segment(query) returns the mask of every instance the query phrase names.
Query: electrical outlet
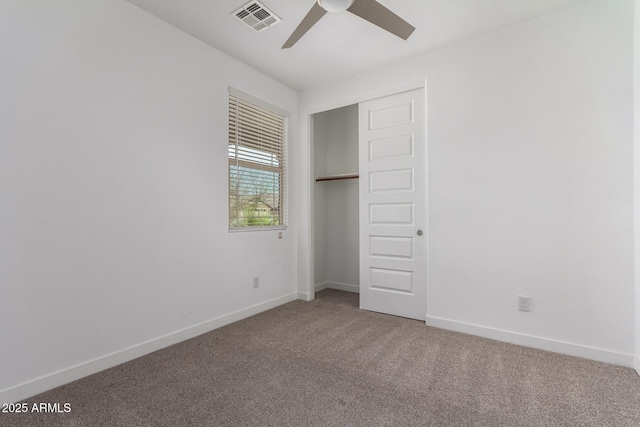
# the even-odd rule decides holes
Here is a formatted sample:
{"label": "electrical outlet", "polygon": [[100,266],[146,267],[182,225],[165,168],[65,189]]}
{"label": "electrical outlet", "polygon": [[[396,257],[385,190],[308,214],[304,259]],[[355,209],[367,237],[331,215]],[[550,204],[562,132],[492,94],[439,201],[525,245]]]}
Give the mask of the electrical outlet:
{"label": "electrical outlet", "polygon": [[530,312],[531,310],[531,298],[526,296],[519,296],[518,299],[518,307],[519,311]]}
{"label": "electrical outlet", "polygon": [[258,288],[259,286],[259,276],[254,276],[253,279],[253,288]]}
{"label": "electrical outlet", "polygon": [[283,234],[284,233],[280,232],[278,234],[278,239],[283,239]]}

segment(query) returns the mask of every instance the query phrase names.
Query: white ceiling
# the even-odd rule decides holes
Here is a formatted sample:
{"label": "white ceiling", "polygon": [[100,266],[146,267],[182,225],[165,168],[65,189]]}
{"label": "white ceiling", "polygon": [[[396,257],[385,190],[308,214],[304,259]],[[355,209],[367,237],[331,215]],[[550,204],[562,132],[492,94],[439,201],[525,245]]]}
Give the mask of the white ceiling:
{"label": "white ceiling", "polygon": [[268,8],[282,19],[281,23],[259,33],[246,26],[230,14],[249,0],[127,0],[132,3],[223,52],[298,90],[311,87],[463,39],[506,26],[512,25],[580,3],[586,0],[378,0],[417,28],[406,42],[350,13],[326,14],[293,48],[281,50],[282,45],[311,8],[316,0],[259,0]]}

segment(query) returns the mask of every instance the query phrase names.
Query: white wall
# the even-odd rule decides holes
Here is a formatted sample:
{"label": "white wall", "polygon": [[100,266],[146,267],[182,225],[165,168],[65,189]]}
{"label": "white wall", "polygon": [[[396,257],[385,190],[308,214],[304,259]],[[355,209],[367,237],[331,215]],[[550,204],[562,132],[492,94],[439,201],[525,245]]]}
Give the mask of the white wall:
{"label": "white wall", "polygon": [[[314,186],[313,202],[313,245],[314,261],[313,265],[314,277],[314,284],[318,290],[327,283],[327,240],[326,236],[327,226],[327,214],[326,210],[327,198],[327,185],[322,182],[316,182]],[[327,120],[327,114],[323,113],[315,114],[312,120],[313,134],[312,140],[313,148],[313,154],[312,158],[313,166],[313,177],[327,176],[327,146],[326,142]]]}
{"label": "white wall", "polygon": [[[373,97],[422,80],[427,80],[429,189],[428,324],[629,366],[634,352],[632,70],[633,0],[594,0],[535,20],[420,55],[365,73],[300,93],[300,138],[307,137],[307,114]],[[533,297],[532,313],[517,311],[517,295]],[[309,153],[301,149],[301,161]]]}
{"label": "white wall", "polygon": [[635,0],[634,9],[634,63],[633,67],[634,81],[634,86],[633,90],[634,96],[634,202],[635,254],[634,258],[635,264],[635,305],[636,309],[635,316],[635,358],[634,362],[636,371],[640,374],[640,261],[639,257],[640,253],[640,0]]}
{"label": "white wall", "polygon": [[[227,233],[227,89],[229,85],[290,111],[290,156],[296,158],[297,93],[271,79],[209,47],[130,4],[119,0],[0,0],[0,266],[1,296],[0,301],[0,401],[15,401],[228,322],[297,297],[295,268],[290,260],[296,260],[295,211],[282,241],[275,232]],[[261,275],[260,289],[252,289],[253,275]]]}
{"label": "white wall", "polygon": [[[340,180],[316,182],[315,187],[314,206],[315,254],[314,258],[315,284],[318,290],[318,285],[357,292],[359,288],[359,225],[358,180]],[[358,105],[353,105],[320,113],[313,115],[315,176],[332,175],[358,172]]]}

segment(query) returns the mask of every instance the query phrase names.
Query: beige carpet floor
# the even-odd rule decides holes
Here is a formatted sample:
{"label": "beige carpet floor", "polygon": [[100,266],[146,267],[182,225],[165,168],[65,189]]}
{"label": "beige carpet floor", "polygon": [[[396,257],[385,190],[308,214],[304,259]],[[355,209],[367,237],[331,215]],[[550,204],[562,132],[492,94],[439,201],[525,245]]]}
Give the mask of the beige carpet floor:
{"label": "beige carpet floor", "polygon": [[630,369],[517,346],[428,327],[422,322],[358,310],[358,295],[332,290],[319,292],[314,302],[296,301],[26,400],[29,405],[38,402],[71,403],[71,413],[0,415],[0,426],[423,426],[640,426],[640,377]]}

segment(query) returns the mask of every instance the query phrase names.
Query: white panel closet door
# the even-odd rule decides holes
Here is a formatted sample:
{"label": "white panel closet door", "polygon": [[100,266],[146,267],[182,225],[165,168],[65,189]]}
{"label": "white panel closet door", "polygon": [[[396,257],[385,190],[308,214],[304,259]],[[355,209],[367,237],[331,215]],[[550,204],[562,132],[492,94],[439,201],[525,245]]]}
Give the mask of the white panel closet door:
{"label": "white panel closet door", "polygon": [[426,251],[427,246],[426,225],[427,203],[426,120],[424,89],[419,89],[361,103],[359,107],[360,237],[360,308],[410,318],[425,320],[426,312],[426,282],[427,278]]}

